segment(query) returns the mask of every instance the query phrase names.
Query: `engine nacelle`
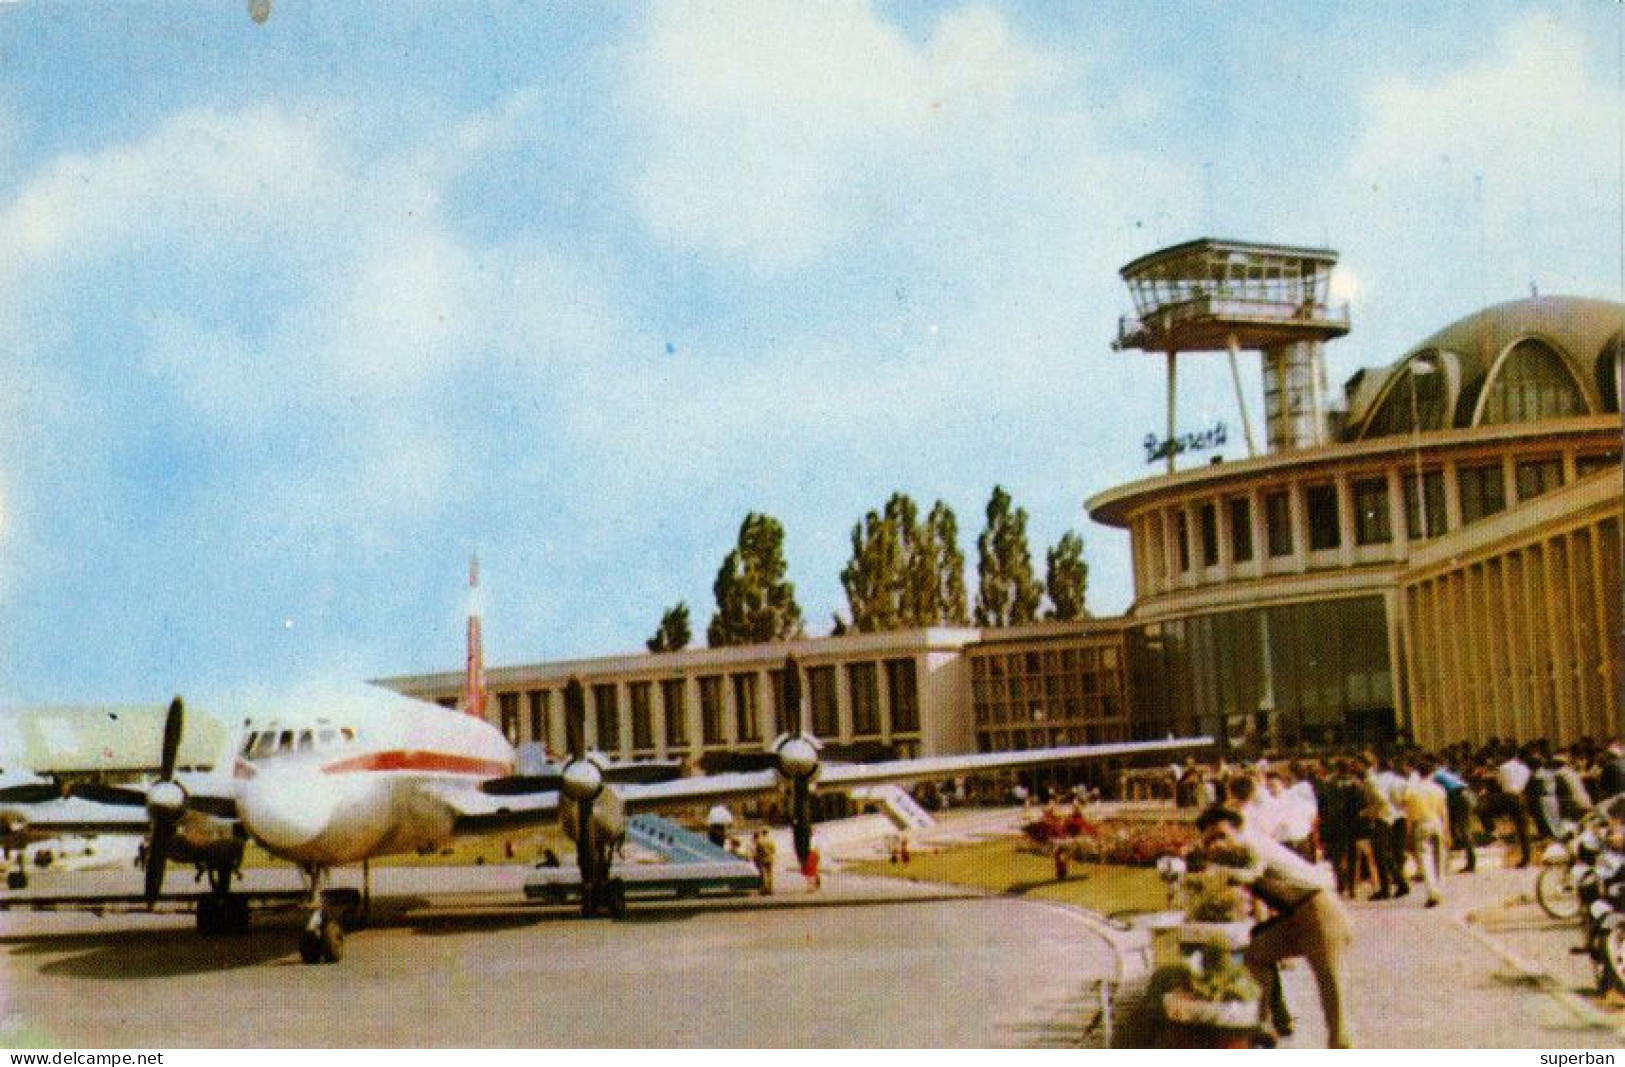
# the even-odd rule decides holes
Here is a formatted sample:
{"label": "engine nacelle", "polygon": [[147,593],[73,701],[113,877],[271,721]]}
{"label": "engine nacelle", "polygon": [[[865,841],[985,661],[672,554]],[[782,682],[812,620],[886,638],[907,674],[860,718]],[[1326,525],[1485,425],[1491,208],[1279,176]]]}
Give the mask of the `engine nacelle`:
{"label": "engine nacelle", "polygon": [[810,781],[816,778],[821,767],[820,747],[816,740],[805,735],[783,735],[775,742],[773,751],[777,760],[777,771],[783,778],[793,781]]}
{"label": "engine nacelle", "polygon": [[603,790],[605,782],[605,769],[594,754],[581,759],[571,759],[564,767],[561,776],[561,790],[569,800],[578,801],[596,799]]}
{"label": "engine nacelle", "polygon": [[150,815],[159,818],[176,819],[186,810],[187,792],[178,782],[171,780],[162,780],[149,787],[146,800],[146,806]]}

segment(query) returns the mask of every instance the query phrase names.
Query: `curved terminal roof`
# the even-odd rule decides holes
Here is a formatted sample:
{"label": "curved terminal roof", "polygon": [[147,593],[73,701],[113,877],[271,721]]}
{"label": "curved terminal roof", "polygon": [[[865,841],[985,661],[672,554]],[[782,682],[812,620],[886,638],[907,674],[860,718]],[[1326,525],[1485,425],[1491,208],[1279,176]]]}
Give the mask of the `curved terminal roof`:
{"label": "curved terminal roof", "polygon": [[1535,421],[1541,418],[1602,414],[1619,410],[1615,370],[1625,312],[1625,304],[1597,299],[1558,296],[1530,298],[1494,305],[1460,319],[1420,342],[1384,369],[1362,371],[1349,382],[1348,439],[1358,440],[1408,432],[1465,428],[1492,423]]}

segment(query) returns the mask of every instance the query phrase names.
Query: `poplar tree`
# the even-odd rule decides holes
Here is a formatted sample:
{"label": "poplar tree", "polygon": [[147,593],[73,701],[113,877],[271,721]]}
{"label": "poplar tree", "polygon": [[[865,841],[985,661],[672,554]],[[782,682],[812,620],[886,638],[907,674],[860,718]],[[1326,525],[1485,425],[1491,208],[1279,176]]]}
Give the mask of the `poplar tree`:
{"label": "poplar tree", "polygon": [[794,585],[786,579],[787,567],[783,552],[784,528],[774,517],[753,512],[747,515],[740,528],[737,546],[727,554],[713,586],[717,609],[708,626],[707,640],[710,647],[763,643],[803,636],[803,616],[795,598]]}
{"label": "poplar tree", "polygon": [[1083,543],[1080,535],[1069,529],[1058,543],[1047,551],[1046,591],[1051,605],[1046,617],[1058,621],[1071,621],[1087,618],[1086,591],[1088,567],[1083,558]]}
{"label": "poplar tree", "polygon": [[656,633],[645,642],[648,650],[655,653],[678,651],[687,647],[692,638],[689,608],[685,602],[680,602],[664,612]]}
{"label": "poplar tree", "polygon": [[1011,496],[996,484],[986,509],[986,525],[978,540],[979,562],[979,588],[974,617],[977,625],[983,627],[1003,627],[1032,622],[1036,619],[1042,592],[1035,577],[1026,535],[1027,513],[1023,508],[1012,509]]}
{"label": "poplar tree", "polygon": [[963,625],[967,622],[964,580],[964,558],[957,545],[957,524],[950,507],[938,500],[924,523],[919,522],[917,505],[905,493],[894,493],[881,512],[870,511],[852,531],[852,556],[840,576],[848,598],[852,631],[871,632],[937,625]]}

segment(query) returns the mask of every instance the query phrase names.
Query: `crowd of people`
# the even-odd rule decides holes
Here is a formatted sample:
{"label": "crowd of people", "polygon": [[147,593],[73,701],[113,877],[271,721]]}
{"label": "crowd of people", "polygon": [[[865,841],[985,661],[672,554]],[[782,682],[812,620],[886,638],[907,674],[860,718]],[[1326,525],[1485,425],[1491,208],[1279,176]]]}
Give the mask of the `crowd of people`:
{"label": "crowd of people", "polygon": [[1283,959],[1304,957],[1315,975],[1332,1047],[1351,1044],[1343,987],[1343,963],[1352,935],[1342,899],[1386,900],[1408,897],[1417,882],[1425,889],[1425,907],[1435,907],[1443,900],[1443,875],[1456,852],[1461,854],[1460,874],[1476,871],[1478,848],[1506,822],[1517,847],[1516,864],[1529,865],[1535,837],[1558,835],[1565,824],[1625,791],[1625,745],[1582,742],[1559,750],[1541,742],[1518,744],[1493,740],[1483,746],[1453,745],[1434,753],[1411,750],[1394,755],[1371,751],[1332,754],[1321,758],[1204,765],[1191,761],[1172,769],[1177,804],[1201,810],[1195,823],[1204,836],[1192,859],[1203,863],[1228,850],[1236,882],[1247,885],[1263,913],[1245,951],[1245,963],[1262,987],[1261,1022],[1279,1034],[1290,1032],[1291,1022],[1279,990],[1278,966]]}
{"label": "crowd of people", "polygon": [[1529,865],[1536,840],[1557,835],[1563,825],[1625,790],[1625,746],[1584,741],[1560,748],[1539,741],[1521,744],[1493,739],[1481,746],[1455,744],[1434,752],[1411,750],[1392,755],[1370,751],[1342,753],[1309,759],[1267,760],[1249,764],[1186,764],[1174,769],[1176,803],[1201,810],[1222,802],[1236,808],[1252,831],[1289,846],[1312,861],[1326,859],[1335,875],[1337,892],[1347,898],[1379,900],[1406,897],[1420,881],[1430,907],[1442,900],[1442,873],[1457,853],[1462,873],[1476,870],[1478,848],[1504,825],[1515,844],[1517,865]]}

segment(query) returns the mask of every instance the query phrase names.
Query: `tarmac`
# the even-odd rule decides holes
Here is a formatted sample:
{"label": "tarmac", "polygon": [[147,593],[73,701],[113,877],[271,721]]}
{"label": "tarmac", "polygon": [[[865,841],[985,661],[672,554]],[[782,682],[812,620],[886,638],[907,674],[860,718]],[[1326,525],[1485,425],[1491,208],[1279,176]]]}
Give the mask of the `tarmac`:
{"label": "tarmac", "polygon": [[[334,966],[301,966],[295,951],[297,913],[267,911],[246,937],[201,939],[186,915],[0,912],[0,1044],[66,1047],[1092,1047],[1108,1041],[1110,995],[1126,995],[1150,970],[1146,935],[1065,905],[841,873],[842,856],[871,854],[885,844],[831,834],[832,868],[820,891],[784,870],[775,896],[637,904],[623,922],[581,921],[570,910],[518,904],[525,866],[384,868],[374,872],[375,923],[350,937],[346,960]],[[1508,869],[1498,851],[1482,849],[1478,874],[1447,876],[1444,906],[1426,910],[1420,888],[1403,900],[1349,904],[1356,939],[1346,977],[1355,1038],[1361,1047],[1616,1049],[1625,1035],[1625,1016],[1593,993],[1589,961],[1571,954],[1579,927],[1547,918],[1532,902],[1535,869]],[[1285,1047],[1324,1047],[1324,1028],[1310,971],[1299,963],[1282,976],[1296,1026]],[[1010,833],[1023,815],[1010,811],[965,813],[910,838],[922,849]],[[115,890],[136,877],[126,871],[66,874],[38,880],[37,889]],[[250,872],[265,889],[295,884],[288,871]]]}

